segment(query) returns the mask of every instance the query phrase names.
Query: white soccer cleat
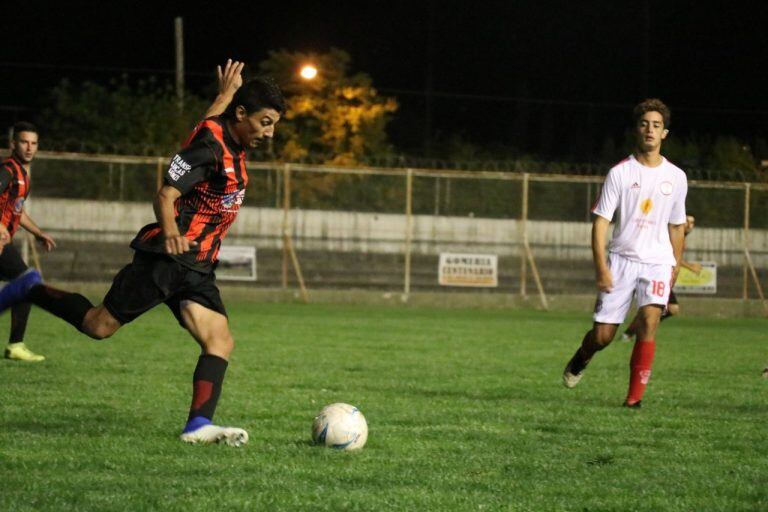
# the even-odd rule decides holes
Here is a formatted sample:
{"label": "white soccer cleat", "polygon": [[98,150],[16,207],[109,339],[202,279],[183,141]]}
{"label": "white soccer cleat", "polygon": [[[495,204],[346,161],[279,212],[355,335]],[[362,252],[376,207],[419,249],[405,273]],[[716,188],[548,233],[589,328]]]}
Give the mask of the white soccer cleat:
{"label": "white soccer cleat", "polygon": [[633,337],[633,336],[626,333],[626,332],[621,335],[621,340],[624,341],[630,341]]}
{"label": "white soccer cleat", "polygon": [[564,386],[569,389],[574,388],[578,384],[581,379],[583,375],[583,371],[577,374],[571,373],[571,363],[570,360],[564,371],[562,377],[562,381]]}
{"label": "white soccer cleat", "polygon": [[182,441],[192,444],[211,444],[220,442],[233,447],[239,447],[248,443],[249,438],[248,433],[244,429],[232,427],[223,427],[211,424],[207,424],[189,432],[182,433],[180,437]]}

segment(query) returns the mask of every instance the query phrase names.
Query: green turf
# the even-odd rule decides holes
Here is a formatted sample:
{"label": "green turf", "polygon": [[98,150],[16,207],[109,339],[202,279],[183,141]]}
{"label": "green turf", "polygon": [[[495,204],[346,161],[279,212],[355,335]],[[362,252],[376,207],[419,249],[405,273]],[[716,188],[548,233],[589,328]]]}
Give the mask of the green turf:
{"label": "green turf", "polygon": [[[104,342],[91,341],[45,313],[34,310],[27,340],[31,347],[49,356],[43,364],[0,363],[0,510],[160,510],[164,511],[275,510],[502,510],[729,511],[768,510],[768,382],[759,375],[768,355],[766,320],[677,318],[662,325],[653,377],[641,411],[620,408],[625,394],[631,345],[618,341],[596,357],[578,388],[568,391],[560,385],[560,372],[589,325],[589,316],[525,311],[453,310],[230,302],[231,325],[237,343],[217,415],[218,422],[248,428],[252,442],[245,448],[183,445],[177,437],[186,415],[197,349],[165,308],[156,309]],[[360,453],[346,453],[310,445],[311,418],[325,404],[338,401],[353,403],[365,413],[370,429],[368,444]],[[7,314],[0,329],[7,331]]]}

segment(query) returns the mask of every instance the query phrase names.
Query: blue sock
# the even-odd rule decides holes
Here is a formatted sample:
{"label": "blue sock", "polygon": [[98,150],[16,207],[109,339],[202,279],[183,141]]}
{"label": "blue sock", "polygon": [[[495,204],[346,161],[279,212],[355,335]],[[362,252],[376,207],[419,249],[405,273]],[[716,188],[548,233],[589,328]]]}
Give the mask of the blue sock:
{"label": "blue sock", "polygon": [[1,312],[20,302],[24,302],[31,288],[41,283],[42,278],[37,270],[33,269],[29,269],[10,281],[0,290],[0,312]]}
{"label": "blue sock", "polygon": [[187,433],[198,429],[203,426],[212,424],[211,420],[202,416],[197,416],[188,420],[184,429],[182,433]]}

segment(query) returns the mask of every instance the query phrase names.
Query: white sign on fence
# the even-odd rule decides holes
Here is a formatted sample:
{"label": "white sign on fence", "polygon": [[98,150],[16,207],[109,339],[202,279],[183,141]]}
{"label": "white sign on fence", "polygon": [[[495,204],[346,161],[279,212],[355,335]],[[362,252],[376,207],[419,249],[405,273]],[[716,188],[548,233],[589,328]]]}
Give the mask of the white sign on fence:
{"label": "white sign on fence", "polygon": [[714,262],[697,262],[703,266],[701,272],[697,274],[685,268],[681,267],[674,289],[675,293],[690,294],[715,294],[717,291],[717,264]]}
{"label": "white sign on fence", "polygon": [[441,253],[439,260],[439,285],[444,286],[485,287],[498,287],[498,274],[497,255]]}
{"label": "white sign on fence", "polygon": [[256,266],[256,248],[251,246],[222,246],[218,254],[219,263],[216,272],[216,278],[224,280],[235,280],[254,281],[257,279]]}

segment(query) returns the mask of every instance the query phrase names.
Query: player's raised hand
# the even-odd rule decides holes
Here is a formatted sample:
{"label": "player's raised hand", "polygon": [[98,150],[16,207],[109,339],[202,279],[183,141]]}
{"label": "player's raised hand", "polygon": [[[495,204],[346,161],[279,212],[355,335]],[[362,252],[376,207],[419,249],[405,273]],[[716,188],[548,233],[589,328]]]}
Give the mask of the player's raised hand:
{"label": "player's raised hand", "polygon": [[243,83],[242,72],[244,66],[244,62],[235,61],[228,59],[222,71],[222,66],[217,66],[218,83],[219,89],[219,94],[224,95],[233,95]]}
{"label": "player's raised hand", "polygon": [[596,284],[599,291],[609,293],[612,291],[612,276],[609,269],[605,269],[603,270],[599,270],[596,275]]}
{"label": "player's raised hand", "polygon": [[174,255],[179,255],[189,251],[193,247],[198,246],[197,242],[189,240],[182,235],[173,235],[165,238],[165,249],[167,254]]}
{"label": "player's raised hand", "polygon": [[696,262],[692,263],[690,263],[690,270],[696,274],[696,276],[700,274],[703,268],[701,264]]}

